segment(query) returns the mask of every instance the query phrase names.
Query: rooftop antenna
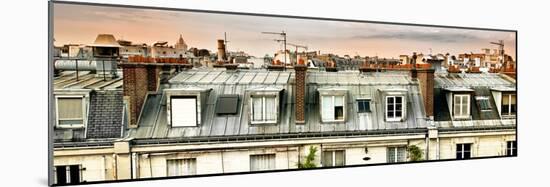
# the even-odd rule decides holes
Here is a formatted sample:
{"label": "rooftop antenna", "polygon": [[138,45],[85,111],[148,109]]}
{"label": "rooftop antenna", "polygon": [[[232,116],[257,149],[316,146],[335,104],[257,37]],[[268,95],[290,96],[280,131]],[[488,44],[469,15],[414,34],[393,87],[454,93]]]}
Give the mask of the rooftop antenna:
{"label": "rooftop antenna", "polygon": [[228,49],[227,44],[229,41],[227,39],[226,32],[224,32],[224,43],[225,47],[226,51],[225,49],[226,56],[228,56]]}
{"label": "rooftop antenna", "polygon": [[286,71],[286,63],[287,65],[286,56],[286,43],[287,45],[286,40],[287,42],[286,34],[283,30],[282,32],[261,32],[262,34],[266,34],[279,35],[283,38],[282,40],[284,44],[284,61],[285,65],[284,66]]}
{"label": "rooftop antenna", "polygon": [[504,70],[507,66],[507,61],[504,60],[504,41],[502,40],[497,41],[499,42],[489,42],[492,44],[499,46],[499,53],[500,59],[500,63],[503,67],[501,68],[501,72],[504,72]]}

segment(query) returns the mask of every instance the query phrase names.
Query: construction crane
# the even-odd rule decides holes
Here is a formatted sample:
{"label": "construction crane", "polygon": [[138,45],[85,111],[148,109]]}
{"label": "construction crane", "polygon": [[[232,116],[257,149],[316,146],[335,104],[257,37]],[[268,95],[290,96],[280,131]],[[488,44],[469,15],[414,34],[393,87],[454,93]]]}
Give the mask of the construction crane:
{"label": "construction crane", "polygon": [[[280,35],[283,39],[279,41],[282,41],[284,44],[284,53],[285,57],[284,60],[285,66],[285,68],[287,63],[286,58],[286,47],[287,43],[286,34],[283,30],[282,32],[262,32],[260,33],[265,34]],[[277,40],[276,40],[276,41],[280,42]]]}
{"label": "construction crane", "polygon": [[502,40],[497,41],[499,42],[490,42],[490,44],[493,44],[499,46],[499,53],[500,59],[500,63],[503,67],[502,69],[501,67],[501,72],[504,72],[506,67],[507,67],[507,61],[505,61],[504,56],[505,52],[504,54],[504,41]]}

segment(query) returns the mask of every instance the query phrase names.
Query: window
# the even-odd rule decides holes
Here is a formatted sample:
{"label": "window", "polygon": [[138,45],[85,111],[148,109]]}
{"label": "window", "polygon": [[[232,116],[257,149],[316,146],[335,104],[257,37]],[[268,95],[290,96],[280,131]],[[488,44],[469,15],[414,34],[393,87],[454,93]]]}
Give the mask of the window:
{"label": "window", "polygon": [[477,95],[476,100],[478,103],[481,111],[486,111],[491,109],[491,107],[489,101],[489,97],[483,96],[478,96]]}
{"label": "window", "polygon": [[194,96],[170,96],[171,112],[171,121],[172,127],[180,127],[197,126],[197,98]]}
{"label": "window", "polygon": [[190,158],[186,159],[179,159],[167,160],[167,176],[176,176],[191,175],[195,175],[196,173],[196,159],[194,158]]}
{"label": "window", "polygon": [[251,109],[252,109],[251,114],[252,122],[255,123],[276,123],[278,113],[277,102],[277,97],[274,95],[262,95],[258,96],[252,96],[251,99],[252,105]]}
{"label": "window", "polygon": [[74,97],[70,98],[69,97],[65,98],[57,98],[57,109],[58,125],[61,126],[82,126],[84,123],[84,115],[83,98],[81,97]]}
{"label": "window", "polygon": [[61,166],[55,166],[54,171],[55,172],[54,177],[54,183],[57,184],[76,184],[81,183],[81,170],[82,170],[80,165],[65,165]]}
{"label": "window", "polygon": [[323,99],[321,100],[322,104],[322,121],[326,122],[329,121],[344,121],[345,117],[344,107],[345,105],[345,97],[342,95],[338,96],[330,95],[325,95],[320,97]]}
{"label": "window", "polygon": [[511,116],[516,115],[516,94],[503,94],[502,97],[502,109],[501,107],[502,115],[505,116]]}
{"label": "window", "polygon": [[261,154],[259,155],[250,155],[250,170],[253,171],[271,170],[275,169],[275,154]]}
{"label": "window", "polygon": [[517,142],[515,141],[507,141],[506,154],[508,156],[516,156],[517,154]]}
{"label": "window", "polygon": [[216,113],[219,114],[237,114],[238,110],[238,99],[239,99],[238,95],[220,95],[217,100],[216,109]]}
{"label": "window", "polygon": [[365,113],[370,112],[370,99],[359,99],[357,100],[358,106],[358,112],[361,113]]}
{"label": "window", "polygon": [[386,120],[389,121],[399,121],[402,119],[403,113],[403,97],[401,96],[387,96],[386,99]]}
{"label": "window", "polygon": [[387,152],[387,161],[388,163],[405,162],[406,160],[406,147],[388,147]]}
{"label": "window", "polygon": [[470,108],[469,103],[470,95],[464,94],[455,94],[454,97],[454,108],[453,113],[455,118],[468,118],[470,114]]}
{"label": "window", "polygon": [[343,150],[336,150],[334,151],[323,151],[322,158],[322,166],[325,167],[344,166],[345,164],[345,151]]}
{"label": "window", "polygon": [[456,159],[467,159],[471,158],[471,145],[473,144],[456,144]]}

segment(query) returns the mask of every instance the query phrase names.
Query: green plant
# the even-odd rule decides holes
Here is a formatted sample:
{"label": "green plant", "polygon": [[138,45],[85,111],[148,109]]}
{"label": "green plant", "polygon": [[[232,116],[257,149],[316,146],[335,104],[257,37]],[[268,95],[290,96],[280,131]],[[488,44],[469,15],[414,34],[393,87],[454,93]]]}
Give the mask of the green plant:
{"label": "green plant", "polygon": [[298,168],[302,169],[315,168],[318,166],[314,163],[315,157],[315,155],[317,151],[317,147],[311,146],[310,146],[308,154],[306,157],[304,162],[298,162]]}
{"label": "green plant", "polygon": [[414,145],[410,145],[412,146],[408,146],[407,149],[410,161],[419,161],[423,160],[423,153],[421,149],[418,146]]}

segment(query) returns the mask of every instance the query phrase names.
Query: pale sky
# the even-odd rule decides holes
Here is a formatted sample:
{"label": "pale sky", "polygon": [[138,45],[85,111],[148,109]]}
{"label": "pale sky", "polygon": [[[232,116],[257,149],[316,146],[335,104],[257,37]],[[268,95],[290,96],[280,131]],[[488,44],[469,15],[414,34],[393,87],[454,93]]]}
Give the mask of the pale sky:
{"label": "pale sky", "polygon": [[[274,41],[274,39],[282,39],[278,36],[261,34],[262,31],[277,32],[286,31],[288,43],[307,45],[310,51],[318,51],[342,55],[380,56],[390,58],[397,58],[402,54],[410,55],[414,52],[429,54],[431,48],[433,54],[439,53],[457,55],[461,53],[480,53],[482,48],[496,49],[498,47],[488,43],[504,40],[506,53],[515,58],[515,48],[516,44],[514,32],[487,31],[399,25],[299,19],[207,13],[111,7],[105,7],[85,5],[54,4],[54,31],[55,45],[74,43],[79,44],[92,44],[99,33],[114,34],[116,39],[122,39],[131,41],[135,43],[146,43],[150,45],[157,41],[168,41],[169,45],[174,45],[181,34],[189,47],[203,48],[216,51],[216,39],[223,39],[223,34],[227,31],[229,51],[241,50],[249,54],[261,57],[267,54],[273,55],[276,51],[282,49],[282,44]],[[287,45],[287,49],[294,51],[294,47]]]}

